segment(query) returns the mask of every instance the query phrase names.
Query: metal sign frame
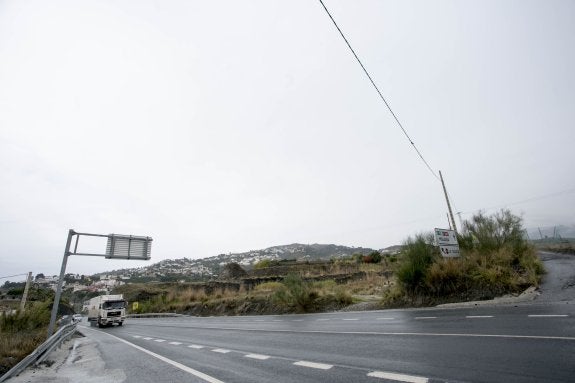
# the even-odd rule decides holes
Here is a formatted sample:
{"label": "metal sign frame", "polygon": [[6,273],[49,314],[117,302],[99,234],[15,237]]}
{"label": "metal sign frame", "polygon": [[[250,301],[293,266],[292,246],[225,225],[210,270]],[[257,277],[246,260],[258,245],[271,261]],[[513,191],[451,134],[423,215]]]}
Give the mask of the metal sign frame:
{"label": "metal sign frame", "polygon": [[[52,308],[50,323],[48,329],[48,336],[53,335],[59,304],[68,257],[71,255],[92,256],[101,256],[107,259],[151,260],[151,247],[152,237],[140,236],[112,234],[105,235],[103,234],[79,233],[70,228],[68,235],[61,268],[60,275]],[[80,236],[99,237],[106,237],[110,246],[110,250],[108,252],[108,246],[105,254],[81,253],[77,251]],[[74,236],[76,236],[74,250],[70,252],[70,247]],[[142,246],[132,247],[134,243]],[[128,245],[126,250],[125,245],[126,240]],[[116,249],[118,243],[121,245]],[[135,249],[133,253],[131,249]]]}

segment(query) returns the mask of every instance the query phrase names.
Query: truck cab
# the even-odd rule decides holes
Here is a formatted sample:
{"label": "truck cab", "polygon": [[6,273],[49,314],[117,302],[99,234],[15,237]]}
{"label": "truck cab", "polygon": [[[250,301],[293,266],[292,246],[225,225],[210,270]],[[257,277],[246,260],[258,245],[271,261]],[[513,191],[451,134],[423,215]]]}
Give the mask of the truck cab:
{"label": "truck cab", "polygon": [[103,295],[91,299],[90,301],[88,319],[92,326],[98,325],[98,327],[102,327],[111,326],[115,324],[122,326],[126,316],[126,312],[127,302],[123,299],[122,295]]}

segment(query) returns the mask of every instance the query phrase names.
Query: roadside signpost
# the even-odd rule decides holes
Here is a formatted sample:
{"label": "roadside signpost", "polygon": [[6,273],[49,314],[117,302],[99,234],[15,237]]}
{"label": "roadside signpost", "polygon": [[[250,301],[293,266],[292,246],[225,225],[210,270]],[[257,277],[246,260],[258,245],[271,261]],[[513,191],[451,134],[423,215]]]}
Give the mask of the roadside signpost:
{"label": "roadside signpost", "polygon": [[[149,260],[151,257],[151,247],[152,237],[140,236],[112,234],[105,235],[101,234],[78,233],[70,229],[68,235],[58,283],[52,309],[50,322],[48,330],[48,338],[53,334],[59,305],[68,257],[71,255],[94,256],[99,256],[111,259]],[[89,237],[98,237],[107,238],[107,246],[104,254],[84,253],[78,252],[78,244],[80,236]],[[74,237],[75,239],[75,245],[73,251],[71,251],[71,245]]]}
{"label": "roadside signpost", "polygon": [[460,251],[455,230],[451,230],[445,229],[435,228],[434,231],[436,246],[438,246],[443,257],[460,257]]}

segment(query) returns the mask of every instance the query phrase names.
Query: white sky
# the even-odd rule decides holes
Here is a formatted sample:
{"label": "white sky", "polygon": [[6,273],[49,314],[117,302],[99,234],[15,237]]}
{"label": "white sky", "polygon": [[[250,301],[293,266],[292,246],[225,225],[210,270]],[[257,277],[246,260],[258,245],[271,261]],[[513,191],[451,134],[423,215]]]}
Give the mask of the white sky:
{"label": "white sky", "polygon": [[[21,273],[58,274],[68,228],[83,232],[146,235],[154,237],[152,261],[170,258],[197,258],[291,243],[329,243],[380,248],[399,243],[408,236],[447,225],[446,208],[440,184],[418,158],[373,89],[317,0],[268,1],[0,1],[0,276]],[[433,170],[442,170],[457,211],[471,212],[541,196],[556,195],[510,206],[523,215],[527,227],[575,223],[575,3],[571,1],[430,1],[324,0],[326,4]],[[149,264],[79,256],[69,259],[67,271],[84,274]]]}

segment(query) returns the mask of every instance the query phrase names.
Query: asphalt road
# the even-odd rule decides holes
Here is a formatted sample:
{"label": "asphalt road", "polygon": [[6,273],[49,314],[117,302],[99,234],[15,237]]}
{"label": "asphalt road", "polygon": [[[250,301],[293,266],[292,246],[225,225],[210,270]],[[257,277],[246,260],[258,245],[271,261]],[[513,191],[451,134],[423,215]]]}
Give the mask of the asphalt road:
{"label": "asphalt road", "polygon": [[[67,382],[214,382],[498,382],[575,382],[575,287],[569,283],[575,274],[575,257],[546,255],[552,266],[542,286],[543,295],[533,302],[488,306],[482,305],[458,308],[439,308],[274,316],[143,319],[129,319],[124,326],[101,329],[88,327],[85,322],[80,325],[81,332],[87,336],[78,340],[69,356],[57,368],[53,379],[44,375],[40,381]],[[15,383],[37,381],[24,378]]]}

